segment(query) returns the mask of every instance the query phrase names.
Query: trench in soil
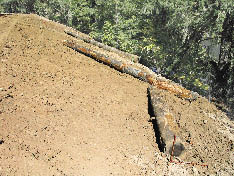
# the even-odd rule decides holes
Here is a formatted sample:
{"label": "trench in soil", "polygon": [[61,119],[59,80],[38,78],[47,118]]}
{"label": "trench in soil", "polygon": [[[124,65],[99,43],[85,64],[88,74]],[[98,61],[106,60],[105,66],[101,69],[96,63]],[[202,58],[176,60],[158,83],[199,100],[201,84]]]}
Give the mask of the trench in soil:
{"label": "trench in soil", "polygon": [[149,91],[147,88],[148,107],[148,114],[150,115],[150,119],[152,120],[150,120],[153,125],[154,133],[155,133],[156,143],[157,144],[160,151],[160,152],[164,152],[165,146],[165,145],[161,139],[161,137],[158,125],[157,124],[157,120],[156,122],[155,116],[154,114],[152,105],[150,96]]}
{"label": "trench in soil", "polygon": [[[164,152],[165,150],[165,145],[163,141],[162,142],[161,137],[158,125],[157,124],[157,120],[155,118],[155,114],[154,114],[152,105],[150,96],[149,91],[147,88],[147,92],[148,108],[148,113],[150,117],[150,121],[153,125],[153,127],[155,135],[156,141],[155,141],[158,146],[158,147],[160,151],[160,152]],[[81,52],[73,48],[71,49],[73,49],[77,52],[82,54],[95,60],[96,62],[101,63],[108,66],[113,69],[122,73],[124,72],[119,71],[121,70],[118,70],[114,67],[110,65],[108,65],[108,64],[97,59],[91,55],[84,52]]]}

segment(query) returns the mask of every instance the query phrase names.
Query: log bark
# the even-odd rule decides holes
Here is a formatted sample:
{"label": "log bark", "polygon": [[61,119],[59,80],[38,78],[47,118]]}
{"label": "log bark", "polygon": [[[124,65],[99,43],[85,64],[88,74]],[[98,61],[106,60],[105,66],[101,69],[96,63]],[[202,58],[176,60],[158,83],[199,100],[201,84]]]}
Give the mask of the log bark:
{"label": "log bark", "polygon": [[84,47],[73,41],[67,41],[67,40],[63,42],[64,45],[86,55],[88,55],[94,58],[95,59],[115,68],[116,69],[122,72],[129,74],[154,86],[160,89],[166,90],[182,98],[187,98],[185,99],[193,100],[197,98],[197,94],[184,88],[181,86],[165,78],[160,75],[156,74],[148,68],[140,64],[131,62],[120,57],[118,58],[113,58],[104,54],[103,54],[98,51],[91,50],[88,48]]}
{"label": "log bark", "polygon": [[[158,130],[160,134],[160,143],[159,145],[164,147],[164,151],[165,153],[171,155],[173,150],[173,156],[180,156],[185,150],[185,148],[178,134],[179,130],[179,128],[175,122],[173,115],[172,113],[167,112],[167,107],[166,102],[163,101],[159,93],[163,90],[157,89],[153,86],[149,86],[148,91],[150,95],[150,102],[156,119],[156,123]],[[175,137],[176,135],[176,141],[174,141]]]}
{"label": "log bark", "polygon": [[76,32],[69,31],[65,31],[65,33],[74,37],[80,40],[82,40],[86,42],[86,43],[90,43],[94,45],[100,47],[98,48],[102,48],[108,51],[113,52],[120,55],[121,56],[127,57],[130,60],[136,63],[140,62],[139,61],[139,57],[136,55],[130,54],[119,50],[113,47],[111,47],[102,43],[98,42],[91,38],[86,37],[88,38],[83,37]]}

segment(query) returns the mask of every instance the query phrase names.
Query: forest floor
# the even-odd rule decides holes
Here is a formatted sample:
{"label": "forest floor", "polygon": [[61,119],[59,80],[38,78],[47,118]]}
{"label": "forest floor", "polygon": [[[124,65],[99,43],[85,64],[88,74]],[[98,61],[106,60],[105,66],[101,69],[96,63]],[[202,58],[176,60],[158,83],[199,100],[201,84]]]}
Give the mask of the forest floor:
{"label": "forest floor", "polygon": [[[185,145],[186,151],[180,158],[174,158],[174,164],[170,162],[170,156],[159,151],[155,131],[155,124],[150,122],[149,103],[147,92],[148,84],[96,61],[63,45],[62,41],[73,38],[64,33],[66,26],[50,21],[35,15],[1,15],[0,20],[0,175],[71,175],[100,176],[119,175],[123,176],[152,175],[234,175],[234,166],[233,139],[234,141],[233,122],[228,119],[224,113],[220,111],[203,97],[191,102],[163,90],[160,95],[166,103],[169,111],[173,114],[180,129],[180,136]],[[76,41],[90,48],[101,49],[81,41]],[[180,159],[182,163],[175,163]]]}

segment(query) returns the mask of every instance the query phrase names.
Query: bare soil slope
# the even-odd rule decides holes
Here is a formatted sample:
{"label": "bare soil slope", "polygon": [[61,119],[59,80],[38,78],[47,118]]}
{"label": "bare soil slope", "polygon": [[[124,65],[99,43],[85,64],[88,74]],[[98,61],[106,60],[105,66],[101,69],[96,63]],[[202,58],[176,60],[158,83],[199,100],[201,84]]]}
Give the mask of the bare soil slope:
{"label": "bare soil slope", "polygon": [[[153,125],[149,120],[147,89],[149,85],[126,74],[121,73],[107,66],[64,46],[61,41],[72,38],[63,32],[67,27],[34,15],[6,15],[0,17],[0,175],[86,175],[90,176],[121,175],[201,175],[216,174],[231,175],[233,171],[233,145],[232,122],[228,121],[224,114],[218,110],[206,100],[202,98],[190,103],[164,91],[161,95],[167,103],[169,111],[175,115],[176,122],[180,125],[180,131],[188,151],[182,159],[187,162],[206,163],[208,168],[197,165],[169,163],[169,157],[160,152],[157,144]],[[80,41],[80,45],[93,46]]]}

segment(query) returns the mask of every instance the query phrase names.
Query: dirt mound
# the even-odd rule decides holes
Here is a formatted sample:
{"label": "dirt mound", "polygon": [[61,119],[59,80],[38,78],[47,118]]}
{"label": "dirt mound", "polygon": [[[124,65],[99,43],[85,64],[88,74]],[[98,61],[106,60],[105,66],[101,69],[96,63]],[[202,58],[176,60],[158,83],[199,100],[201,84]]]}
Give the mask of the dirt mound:
{"label": "dirt mound", "polygon": [[[174,158],[174,162],[181,158],[181,163],[170,163],[170,156],[166,155],[159,150],[155,133],[155,125],[150,122],[149,101],[147,95],[148,84],[113,69],[86,56],[72,50],[62,44],[63,40],[74,39],[63,32],[67,27],[34,15],[2,15],[0,19],[0,175],[112,175],[208,175],[212,174],[223,175],[233,175],[233,123],[229,121],[223,113],[219,111],[205,99],[201,97],[191,102],[180,98],[165,91],[161,91],[160,95],[163,99],[169,112],[174,115],[175,120],[179,127],[179,132],[187,151],[182,157]],[[201,166],[202,162],[208,165],[208,167]]]}

